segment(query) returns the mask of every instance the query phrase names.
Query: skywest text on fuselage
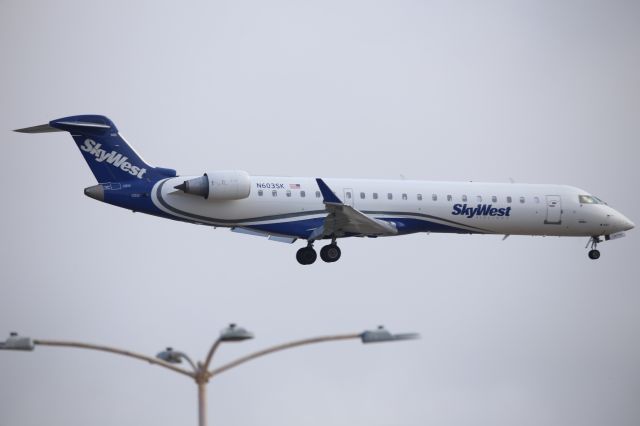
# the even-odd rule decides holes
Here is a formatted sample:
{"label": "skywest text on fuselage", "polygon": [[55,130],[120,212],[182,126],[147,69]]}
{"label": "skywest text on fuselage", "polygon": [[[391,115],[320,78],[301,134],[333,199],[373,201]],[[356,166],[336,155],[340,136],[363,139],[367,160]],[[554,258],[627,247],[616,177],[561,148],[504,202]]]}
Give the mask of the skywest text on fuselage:
{"label": "skywest text on fuselage", "polygon": [[506,216],[510,216],[511,207],[501,208],[495,208],[490,204],[478,204],[477,207],[468,207],[466,203],[464,204],[455,204],[453,207],[452,215],[462,215],[468,218],[472,218],[475,216],[497,216],[501,217]]}

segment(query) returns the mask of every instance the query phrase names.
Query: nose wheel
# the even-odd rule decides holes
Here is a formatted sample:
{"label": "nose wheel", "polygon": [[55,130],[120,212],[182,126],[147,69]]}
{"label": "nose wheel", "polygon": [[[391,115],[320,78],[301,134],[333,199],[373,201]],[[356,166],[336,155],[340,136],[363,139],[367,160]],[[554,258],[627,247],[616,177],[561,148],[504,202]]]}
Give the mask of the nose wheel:
{"label": "nose wheel", "polygon": [[600,258],[600,252],[597,248],[598,243],[602,242],[601,241],[599,237],[595,236],[591,237],[586,246],[591,248],[589,252],[588,253],[588,257],[593,260],[596,260]]}

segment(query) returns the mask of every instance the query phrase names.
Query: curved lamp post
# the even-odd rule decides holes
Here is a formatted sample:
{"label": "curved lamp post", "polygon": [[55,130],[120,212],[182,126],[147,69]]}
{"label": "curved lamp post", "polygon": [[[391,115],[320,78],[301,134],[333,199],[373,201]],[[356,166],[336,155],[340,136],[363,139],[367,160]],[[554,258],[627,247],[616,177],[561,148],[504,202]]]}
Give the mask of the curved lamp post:
{"label": "curved lamp post", "polygon": [[[325,342],[358,339],[363,343],[374,343],[416,339],[420,337],[417,333],[392,334],[381,326],[374,330],[370,330],[359,333],[323,336],[293,341],[264,349],[250,354],[213,369],[209,368],[215,352],[221,343],[238,342],[254,338],[253,334],[245,329],[234,324],[230,324],[213,343],[206,357],[204,362],[194,363],[188,355],[169,347],[157,354],[155,358],[130,351],[111,347],[80,342],[32,339],[13,332],[5,342],[0,342],[0,350],[34,351],[35,346],[48,346],[69,347],[101,351],[126,356],[158,365],[191,378],[196,382],[198,390],[198,408],[199,426],[206,426],[206,386],[210,379],[228,370],[254,359],[276,352],[301,346]],[[187,369],[176,366],[184,360],[189,364],[192,369]]]}

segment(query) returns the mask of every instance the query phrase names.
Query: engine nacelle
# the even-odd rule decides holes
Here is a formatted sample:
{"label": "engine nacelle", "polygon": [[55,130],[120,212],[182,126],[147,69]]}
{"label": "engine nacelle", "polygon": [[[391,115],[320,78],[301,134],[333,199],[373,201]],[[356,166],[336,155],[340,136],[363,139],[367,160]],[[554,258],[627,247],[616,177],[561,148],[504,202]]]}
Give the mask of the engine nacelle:
{"label": "engine nacelle", "polygon": [[251,188],[251,182],[249,174],[244,171],[214,171],[216,172],[206,173],[201,177],[187,180],[174,188],[189,194],[201,196],[205,199],[217,201],[245,199],[249,196]]}

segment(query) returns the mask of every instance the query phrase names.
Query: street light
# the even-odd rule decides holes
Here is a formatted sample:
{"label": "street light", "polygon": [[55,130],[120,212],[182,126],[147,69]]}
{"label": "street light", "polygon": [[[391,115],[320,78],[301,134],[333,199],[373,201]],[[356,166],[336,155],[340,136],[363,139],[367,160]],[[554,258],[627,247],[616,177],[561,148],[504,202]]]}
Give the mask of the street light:
{"label": "street light", "polygon": [[[223,329],[212,345],[207,355],[204,363],[200,362],[194,363],[188,355],[169,347],[157,354],[155,358],[126,350],[105,346],[78,342],[42,340],[20,336],[13,331],[5,342],[0,342],[0,350],[10,350],[33,351],[36,346],[48,346],[69,347],[102,351],[130,357],[161,366],[189,377],[196,382],[198,390],[198,410],[199,426],[206,426],[206,386],[210,379],[226,371],[251,360],[276,352],[305,345],[333,341],[360,339],[363,344],[418,339],[419,335],[415,333],[393,334],[381,326],[374,330],[369,330],[359,333],[323,336],[293,341],[264,349],[237,359],[215,369],[209,369],[213,356],[219,345],[224,342],[239,342],[254,338],[253,334],[235,324],[230,324],[227,328]],[[181,364],[184,359],[191,367],[191,371],[175,365]]]}
{"label": "street light", "polygon": [[18,336],[17,332],[11,332],[9,338],[4,342],[0,342],[0,349],[5,350],[11,350],[34,351],[34,343],[30,338]]}
{"label": "street light", "polygon": [[411,340],[419,338],[419,334],[415,333],[392,334],[388,331],[381,324],[376,330],[363,332],[360,337],[361,337],[362,343],[377,343],[394,341],[405,340]]}

